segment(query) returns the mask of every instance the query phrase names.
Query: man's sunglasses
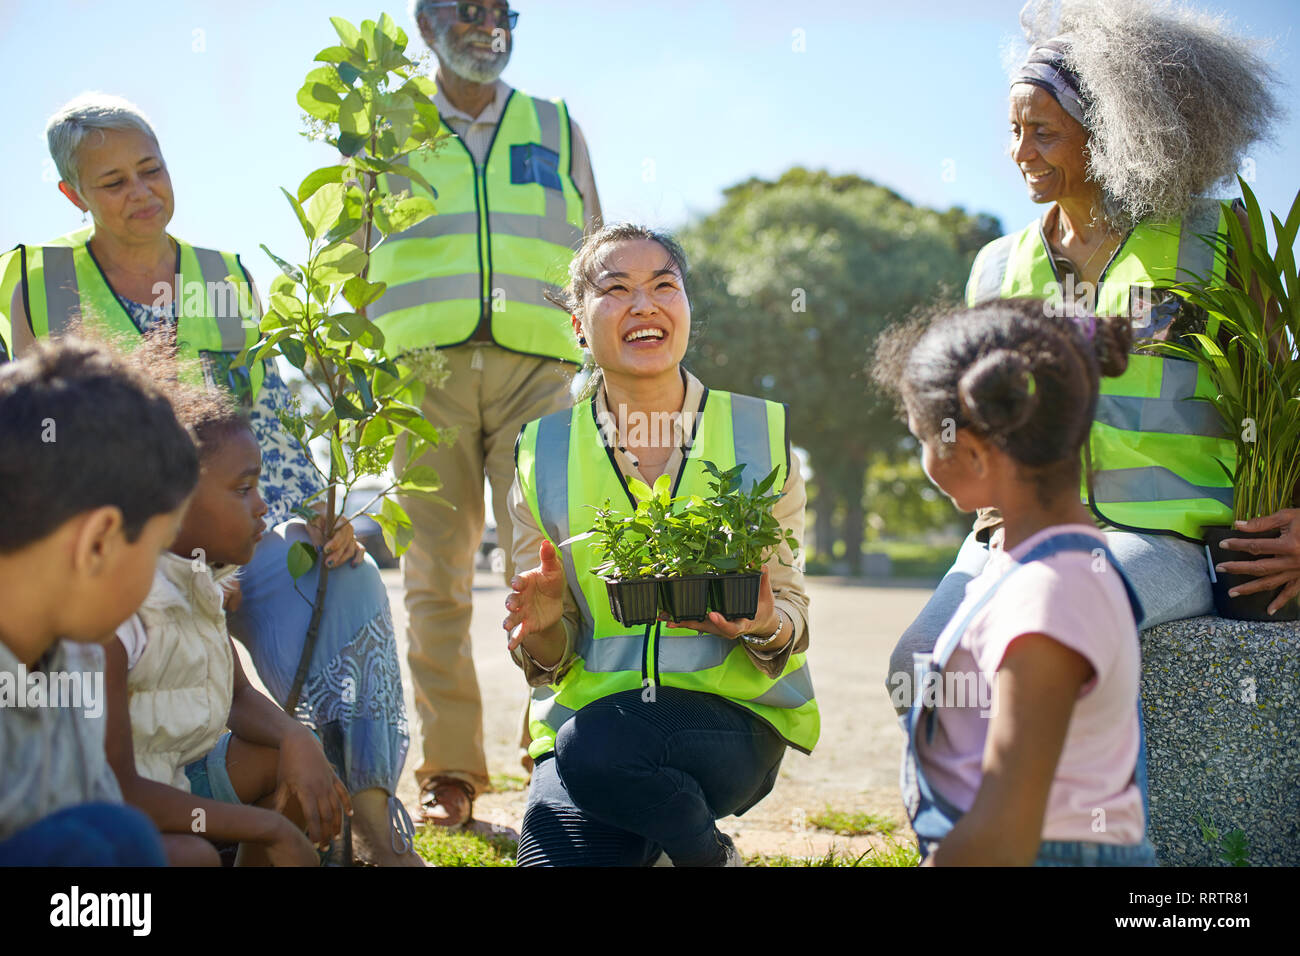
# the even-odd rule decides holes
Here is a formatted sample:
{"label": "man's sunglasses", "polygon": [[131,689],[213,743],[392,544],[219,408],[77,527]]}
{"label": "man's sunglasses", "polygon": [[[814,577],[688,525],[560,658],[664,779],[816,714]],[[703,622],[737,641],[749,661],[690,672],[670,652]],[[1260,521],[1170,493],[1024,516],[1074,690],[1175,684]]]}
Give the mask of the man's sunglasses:
{"label": "man's sunglasses", "polygon": [[[465,2],[439,2],[426,5],[426,9],[456,7],[460,22],[468,24],[483,25],[490,8],[481,3]],[[515,28],[520,13],[501,7],[492,7],[491,11],[494,16],[496,26],[511,30]]]}

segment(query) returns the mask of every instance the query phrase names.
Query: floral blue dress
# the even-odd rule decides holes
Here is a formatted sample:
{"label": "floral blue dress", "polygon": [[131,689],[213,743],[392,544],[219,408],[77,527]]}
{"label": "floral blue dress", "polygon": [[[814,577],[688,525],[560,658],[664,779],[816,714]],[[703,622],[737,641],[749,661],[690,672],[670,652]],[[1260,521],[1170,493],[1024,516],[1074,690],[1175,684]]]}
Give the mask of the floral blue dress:
{"label": "floral blue dress", "polygon": [[[332,568],[316,649],[294,715],[318,732],[327,756],[351,793],[378,786],[394,799],[409,744],[409,738],[391,614],[386,589],[370,556],[360,566]],[[248,647],[260,678],[282,707],[287,699],[302,650],[316,588],[317,569],[296,581],[287,573],[286,554],[293,541],[308,540],[305,524],[292,511],[321,489],[323,483],[317,471],[280,422],[277,411],[292,406],[293,395],[272,361],[265,363],[262,386],[246,414],[263,455],[259,491],[270,509],[265,519],[270,529],[240,576],[242,600],[239,610],[228,615],[232,633]],[[171,308],[142,304],[118,297],[141,333],[176,322]],[[215,381],[234,380],[210,355],[206,371]]]}

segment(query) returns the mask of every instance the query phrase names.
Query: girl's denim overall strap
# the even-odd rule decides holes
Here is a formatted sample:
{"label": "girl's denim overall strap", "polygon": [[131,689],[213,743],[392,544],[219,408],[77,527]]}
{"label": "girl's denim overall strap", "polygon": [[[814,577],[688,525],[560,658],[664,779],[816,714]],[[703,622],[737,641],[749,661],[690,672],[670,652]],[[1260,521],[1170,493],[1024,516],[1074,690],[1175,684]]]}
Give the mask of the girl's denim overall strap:
{"label": "girl's denim overall strap", "polygon": [[[906,720],[907,744],[900,776],[900,786],[913,828],[924,846],[947,835],[962,813],[933,789],[921,768],[917,748],[918,733],[924,721],[927,741],[933,738],[936,709],[925,707],[923,690],[933,678],[918,672],[913,688],[913,699]],[[1136,621],[1142,620],[1143,611],[1136,593],[1106,545],[1090,535],[1078,533],[1063,533],[1044,540],[1033,548],[995,582],[958,624],[944,629],[931,655],[917,655],[917,664],[924,662],[928,673],[936,673],[941,687],[943,669],[972,621],[1011,575],[1028,564],[1062,552],[1079,551],[1091,553],[1101,549],[1111,567],[1120,575]],[[1145,811],[1147,804],[1145,746],[1142,731],[1141,703],[1139,698],[1139,723],[1140,745],[1134,777],[1141,791]]]}
{"label": "girl's denim overall strap", "polygon": [[[935,791],[922,771],[917,749],[918,734],[924,721],[927,742],[933,739],[936,708],[924,706],[924,689],[937,677],[941,688],[943,669],[973,618],[984,608],[1004,582],[1023,565],[1017,565],[997,579],[959,623],[949,625],[940,636],[932,653],[928,655],[915,655],[916,677],[913,686],[913,698],[906,719],[906,749],[900,773],[900,787],[913,829],[923,842],[943,839],[963,813]],[[922,662],[927,670],[922,674],[919,666]]]}

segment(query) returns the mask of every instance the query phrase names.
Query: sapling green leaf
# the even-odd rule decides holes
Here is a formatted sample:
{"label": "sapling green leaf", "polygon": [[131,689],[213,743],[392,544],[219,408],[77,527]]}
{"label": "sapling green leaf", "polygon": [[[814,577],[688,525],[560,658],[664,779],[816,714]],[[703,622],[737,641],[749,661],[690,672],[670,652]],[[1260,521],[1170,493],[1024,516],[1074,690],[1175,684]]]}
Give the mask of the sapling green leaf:
{"label": "sapling green leaf", "polygon": [[314,239],[316,235],[316,228],[305,213],[302,206],[296,198],[286,190],[281,187],[281,192],[283,193],[295,212],[299,221],[301,227],[308,240]]}
{"label": "sapling green leaf", "polygon": [[317,556],[316,549],[306,542],[297,541],[292,544],[287,555],[288,568],[292,577],[296,580],[310,572],[315,565]]}
{"label": "sapling green leaf", "polygon": [[303,274],[299,269],[272,253],[265,244],[259,244],[261,249],[272,259],[281,270],[284,275],[295,282],[300,283],[304,281]]}

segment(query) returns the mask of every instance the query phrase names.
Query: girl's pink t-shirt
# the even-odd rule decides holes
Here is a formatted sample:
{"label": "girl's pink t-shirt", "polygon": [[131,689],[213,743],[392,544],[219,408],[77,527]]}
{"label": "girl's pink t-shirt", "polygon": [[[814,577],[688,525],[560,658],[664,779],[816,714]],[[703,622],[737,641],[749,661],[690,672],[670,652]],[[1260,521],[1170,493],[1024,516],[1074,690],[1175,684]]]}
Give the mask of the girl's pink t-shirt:
{"label": "girl's pink t-shirt", "polygon": [[[934,683],[930,692],[940,701],[933,740],[927,744],[922,733],[917,752],[930,783],[940,794],[964,812],[972,806],[981,781],[983,757],[991,716],[991,699],[997,673],[1009,645],[1020,635],[1043,633],[1087,658],[1096,673],[1079,692],[1047,803],[1041,839],[1135,845],[1143,839],[1145,824],[1140,792],[1133,778],[1139,746],[1137,712],[1140,668],[1138,634],[1121,579],[1103,553],[1064,552],[1024,566],[1008,579],[973,619],[945,666],[942,685]],[[1065,532],[1087,534],[1102,544],[1106,539],[1093,526],[1063,525],[1044,529],[1007,552],[992,550],[985,570],[971,581],[950,626],[956,626],[995,581],[1018,564],[1018,560],[1048,536]]]}

